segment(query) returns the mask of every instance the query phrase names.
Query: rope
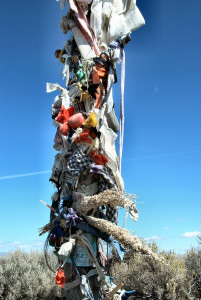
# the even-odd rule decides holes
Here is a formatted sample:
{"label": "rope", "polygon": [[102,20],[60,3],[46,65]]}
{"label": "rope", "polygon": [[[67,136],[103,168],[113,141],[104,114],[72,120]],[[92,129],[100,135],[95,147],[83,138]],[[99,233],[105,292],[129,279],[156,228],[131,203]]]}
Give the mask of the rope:
{"label": "rope", "polygon": [[100,244],[102,251],[100,250],[98,250],[100,256],[101,262],[103,267],[105,267],[107,259],[106,255],[104,253],[104,248],[100,238],[98,240],[99,245]]}
{"label": "rope", "polygon": [[96,266],[97,271],[101,281],[104,281],[105,279],[105,275],[100,266],[98,262],[93,249],[89,241],[86,237],[82,236],[77,237],[82,241],[85,246],[89,248],[87,249],[86,250],[89,256],[94,262]]}
{"label": "rope", "polygon": [[[81,235],[82,233],[82,231],[78,231],[77,233],[72,235],[71,238],[76,238],[82,242],[85,249],[91,260],[95,263],[96,269],[101,281],[105,281],[105,275],[100,266],[93,249],[91,245],[91,244],[87,238],[87,237]],[[70,238],[66,239],[65,237],[65,240],[67,240]]]}
{"label": "rope", "polygon": [[44,247],[44,255],[45,261],[49,269],[54,273],[56,273],[56,270],[53,269],[49,263],[48,258],[48,249],[49,245],[50,233],[49,233],[45,242]]}

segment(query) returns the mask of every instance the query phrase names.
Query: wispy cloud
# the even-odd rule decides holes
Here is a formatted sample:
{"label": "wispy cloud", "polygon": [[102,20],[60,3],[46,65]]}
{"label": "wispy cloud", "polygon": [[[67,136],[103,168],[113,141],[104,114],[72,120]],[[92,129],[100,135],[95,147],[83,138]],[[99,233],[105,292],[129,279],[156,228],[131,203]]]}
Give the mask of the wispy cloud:
{"label": "wispy cloud", "polygon": [[0,180],[3,180],[16,178],[25,177],[39,175],[49,173],[52,171],[50,170],[46,170],[44,171],[34,172],[30,173],[26,173],[13,175],[3,176],[0,177]]}
{"label": "wispy cloud", "polygon": [[147,241],[152,240],[159,240],[164,239],[160,236],[153,236],[149,237],[143,239]]}
{"label": "wispy cloud", "polygon": [[36,240],[28,243],[22,242],[21,241],[7,242],[0,241],[0,252],[7,252],[19,249],[27,251],[30,250],[41,250],[43,247],[44,243],[45,242],[40,240]]}
{"label": "wispy cloud", "polygon": [[187,232],[183,234],[182,233],[182,237],[189,238],[194,238],[200,236],[201,236],[201,232],[197,231],[192,231],[194,232]]}
{"label": "wispy cloud", "polygon": [[166,231],[170,229],[169,227],[164,227],[164,231],[165,229]]}

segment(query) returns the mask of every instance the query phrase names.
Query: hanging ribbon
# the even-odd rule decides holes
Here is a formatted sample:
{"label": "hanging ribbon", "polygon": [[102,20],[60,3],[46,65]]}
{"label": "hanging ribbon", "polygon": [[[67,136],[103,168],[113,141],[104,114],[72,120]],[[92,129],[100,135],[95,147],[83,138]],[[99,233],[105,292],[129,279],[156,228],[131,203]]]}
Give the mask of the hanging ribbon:
{"label": "hanging ribbon", "polygon": [[119,170],[121,175],[122,154],[123,152],[123,148],[124,130],[124,95],[125,77],[125,53],[123,48],[121,48],[121,94],[120,111],[120,128],[119,145]]}
{"label": "hanging ribbon", "polygon": [[114,49],[114,55],[113,59],[118,61],[119,59],[121,63],[121,90],[120,109],[120,124],[119,143],[119,170],[121,175],[122,156],[123,150],[124,129],[124,96],[125,76],[125,54],[122,43],[121,42],[117,40],[118,41],[114,41],[110,44],[110,48],[113,49]]}

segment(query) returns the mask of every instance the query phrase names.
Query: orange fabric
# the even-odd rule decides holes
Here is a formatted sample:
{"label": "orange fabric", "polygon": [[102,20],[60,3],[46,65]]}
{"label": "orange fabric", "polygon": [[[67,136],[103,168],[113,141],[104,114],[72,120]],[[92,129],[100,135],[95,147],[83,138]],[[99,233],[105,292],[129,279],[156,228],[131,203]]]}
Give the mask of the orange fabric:
{"label": "orange fabric", "polygon": [[59,269],[58,269],[57,273],[54,279],[55,279],[56,284],[62,288],[64,287],[65,281],[65,276],[63,270]]}
{"label": "orange fabric", "polygon": [[[97,88],[97,89],[96,98],[95,104],[95,108],[100,108],[101,102],[101,89],[99,85]],[[100,78],[98,74],[98,72],[95,66],[93,69],[93,83],[98,83],[100,82]]]}
{"label": "orange fabric", "polygon": [[95,67],[99,77],[102,78],[106,77],[108,73],[108,70],[104,68],[101,67],[101,66],[97,66]]}
{"label": "orange fabric", "polygon": [[62,104],[61,109],[58,115],[55,120],[60,123],[63,124],[67,122],[70,117],[74,114],[74,107],[72,106],[67,109],[66,109]]}

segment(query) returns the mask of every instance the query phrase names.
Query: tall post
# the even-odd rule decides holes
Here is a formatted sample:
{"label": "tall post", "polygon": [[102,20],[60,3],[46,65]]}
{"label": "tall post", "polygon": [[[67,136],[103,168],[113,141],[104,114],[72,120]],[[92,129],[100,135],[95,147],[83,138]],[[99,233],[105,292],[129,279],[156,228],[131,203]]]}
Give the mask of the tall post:
{"label": "tall post", "polygon": [[[41,228],[41,234],[49,231],[48,239],[46,244],[51,246],[60,264],[55,277],[56,283],[63,288],[66,299],[112,299],[123,285],[112,286],[107,276],[108,243],[114,248],[120,241],[125,247],[128,239],[126,230],[117,228],[119,206],[127,208],[133,220],[137,221],[138,215],[134,197],[125,193],[123,180],[121,176],[121,163],[123,147],[125,59],[124,47],[130,40],[130,33],[144,24],[144,20],[134,0],[128,1],[117,1],[69,0],[67,5],[66,0],[57,0],[65,11],[60,27],[65,35],[70,30],[72,34],[69,40],[64,43],[64,47],[55,51],[55,57],[60,61],[64,83],[63,87],[57,84],[47,83],[47,92],[58,91],[52,106],[52,117],[56,132],[53,148],[57,151],[50,179],[56,189],[52,199],[50,223]],[[120,129],[119,148],[119,159],[116,153],[115,142],[119,128],[119,122],[114,110],[114,104],[112,91],[113,85],[117,80],[116,61],[121,63]],[[130,235],[130,248],[134,247],[136,240]],[[122,254],[122,247],[116,246],[117,250]]]}

